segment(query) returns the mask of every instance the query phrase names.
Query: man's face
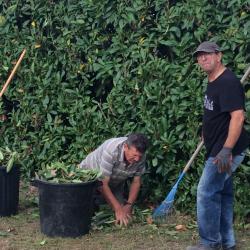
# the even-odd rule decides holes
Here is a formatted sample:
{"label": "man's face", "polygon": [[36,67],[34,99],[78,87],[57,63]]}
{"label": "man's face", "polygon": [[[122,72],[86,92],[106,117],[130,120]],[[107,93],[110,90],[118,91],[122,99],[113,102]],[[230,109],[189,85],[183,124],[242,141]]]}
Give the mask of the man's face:
{"label": "man's face", "polygon": [[221,53],[215,53],[199,52],[197,56],[197,60],[199,65],[205,72],[209,74],[210,73],[214,72],[220,64],[221,62]]}
{"label": "man's face", "polygon": [[128,146],[125,142],[124,147],[124,152],[125,160],[130,164],[132,164],[141,160],[143,154],[137,150],[134,146]]}

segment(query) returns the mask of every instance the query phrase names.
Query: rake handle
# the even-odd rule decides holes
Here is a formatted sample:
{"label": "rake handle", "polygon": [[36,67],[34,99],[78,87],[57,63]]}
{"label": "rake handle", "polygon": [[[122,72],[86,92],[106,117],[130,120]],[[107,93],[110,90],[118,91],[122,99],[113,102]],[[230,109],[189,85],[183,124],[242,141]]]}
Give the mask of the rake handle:
{"label": "rake handle", "polygon": [[242,82],[240,83],[244,83],[244,82],[250,73],[250,65],[247,70],[243,76],[240,81]]}
{"label": "rake handle", "polygon": [[190,167],[193,161],[201,149],[204,143],[203,140],[202,140],[198,145],[195,151],[192,155],[191,157],[185,166],[183,170],[183,173],[186,173]]}
{"label": "rake handle", "polygon": [[23,58],[26,52],[26,49],[24,49],[19,58],[11,73],[8,78],[2,89],[0,93],[0,98],[1,98],[9,84],[13,77],[15,73]]}

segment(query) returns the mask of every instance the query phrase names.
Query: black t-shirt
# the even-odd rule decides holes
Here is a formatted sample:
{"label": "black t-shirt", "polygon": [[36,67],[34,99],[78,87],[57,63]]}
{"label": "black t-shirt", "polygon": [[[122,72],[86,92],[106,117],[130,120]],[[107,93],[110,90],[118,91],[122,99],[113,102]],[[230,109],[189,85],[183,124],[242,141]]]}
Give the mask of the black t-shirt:
{"label": "black t-shirt", "polygon": [[[230,112],[241,109],[245,110],[245,97],[243,88],[240,82],[234,74],[227,68],[219,77],[212,82],[209,82],[205,93],[204,102],[203,129],[203,133],[204,141],[206,148],[207,152],[206,157],[215,157],[219,152],[222,148],[227,138],[230,120],[231,119]],[[240,137],[233,149],[233,155],[239,154],[247,148],[249,144],[249,138],[247,133],[243,127]]]}

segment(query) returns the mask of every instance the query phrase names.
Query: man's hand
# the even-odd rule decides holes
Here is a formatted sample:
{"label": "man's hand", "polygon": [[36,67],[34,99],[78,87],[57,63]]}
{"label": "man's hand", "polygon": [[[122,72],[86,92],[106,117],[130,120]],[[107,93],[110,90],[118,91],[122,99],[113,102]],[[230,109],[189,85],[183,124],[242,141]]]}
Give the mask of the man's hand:
{"label": "man's hand", "polygon": [[132,205],[128,204],[126,204],[122,207],[123,209],[123,210],[129,219],[133,218],[132,217]]}
{"label": "man's hand", "polygon": [[231,171],[232,157],[232,149],[227,147],[223,147],[220,152],[219,152],[215,158],[214,163],[215,164],[216,164],[218,168],[218,172],[221,173],[227,172],[230,176],[231,175]]}
{"label": "man's hand", "polygon": [[126,206],[121,206],[121,207],[115,210],[116,224],[120,225],[120,226],[124,225],[127,226],[129,222],[129,219],[132,217],[127,213],[126,209],[123,209],[127,206],[125,205]]}

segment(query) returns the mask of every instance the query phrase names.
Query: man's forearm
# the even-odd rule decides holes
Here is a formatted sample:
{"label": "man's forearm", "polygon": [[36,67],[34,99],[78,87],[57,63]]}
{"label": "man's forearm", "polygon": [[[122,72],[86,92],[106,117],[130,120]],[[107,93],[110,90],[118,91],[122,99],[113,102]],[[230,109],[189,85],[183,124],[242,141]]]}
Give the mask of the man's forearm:
{"label": "man's forearm", "polygon": [[226,141],[224,145],[224,147],[231,148],[233,148],[237,142],[241,133],[244,122],[244,115],[243,111],[241,112],[236,111],[236,113],[232,112],[235,113],[231,115],[231,119],[230,121],[228,135]]}
{"label": "man's forearm", "polygon": [[121,224],[119,225],[124,225],[126,226],[129,222],[129,215],[128,213],[124,208],[123,204],[120,204],[119,202],[113,194],[108,184],[109,182],[109,178],[104,178],[103,182],[103,186],[100,189],[103,195],[106,200],[110,205],[114,211],[116,219],[116,223]]}
{"label": "man's forearm", "polygon": [[103,186],[100,189],[100,190],[106,201],[110,204],[113,209],[113,210],[117,210],[117,209],[121,208],[121,204],[119,202],[113,194],[108,184],[109,183],[103,182]]}
{"label": "man's forearm", "polygon": [[128,202],[133,204],[136,200],[140,189],[141,183],[140,177],[135,177],[135,178],[131,184],[129,193]]}

